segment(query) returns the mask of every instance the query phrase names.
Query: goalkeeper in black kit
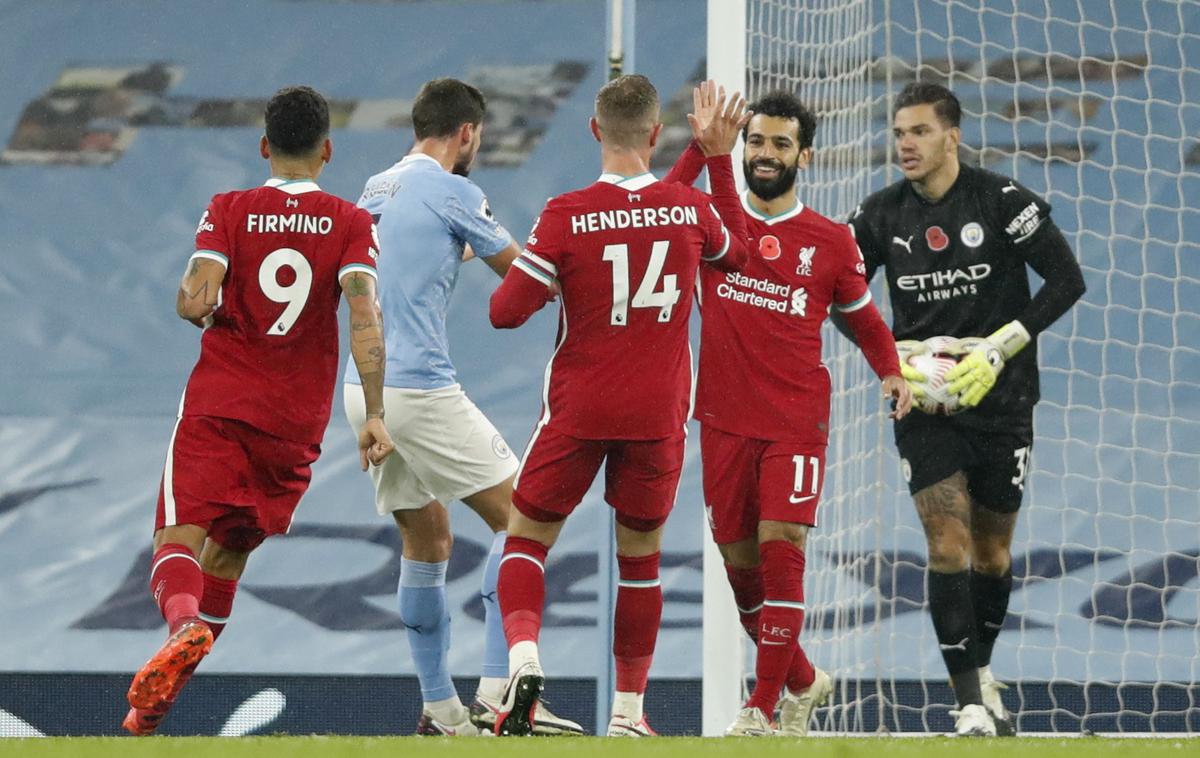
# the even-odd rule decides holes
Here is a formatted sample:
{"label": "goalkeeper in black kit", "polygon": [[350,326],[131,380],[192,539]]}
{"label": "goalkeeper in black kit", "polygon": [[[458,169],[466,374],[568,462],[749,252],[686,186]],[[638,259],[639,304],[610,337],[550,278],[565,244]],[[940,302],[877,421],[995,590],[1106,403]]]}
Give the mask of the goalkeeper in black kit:
{"label": "goalkeeper in black kit", "polygon": [[[955,729],[959,735],[1014,734],[1016,720],[1006,709],[990,667],[992,649],[1005,620],[1012,583],[1010,547],[1030,460],[1033,432],[1033,408],[1039,397],[1036,336],[1064,314],[1086,291],[1081,271],[1046,202],[1009,178],[958,162],[961,109],[957,98],[940,84],[912,83],[900,93],[893,108],[893,138],[904,179],[866,198],[850,220],[865,261],[868,281],[878,268],[884,268],[894,315],[893,331],[897,341],[945,336],[960,338],[951,350],[962,356],[945,377],[963,412],[951,416],[913,413],[895,423],[895,437],[905,476],[925,532],[928,549],[927,595],[938,643],[958,702]],[[905,377],[919,398],[926,377],[905,364]],[[1031,299],[1027,265],[1045,281]]]}

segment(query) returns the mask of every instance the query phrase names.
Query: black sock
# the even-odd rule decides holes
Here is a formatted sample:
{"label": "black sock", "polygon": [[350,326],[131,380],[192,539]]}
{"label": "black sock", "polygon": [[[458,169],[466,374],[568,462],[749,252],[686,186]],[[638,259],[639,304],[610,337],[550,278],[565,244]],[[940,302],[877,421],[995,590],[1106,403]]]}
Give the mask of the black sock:
{"label": "black sock", "polygon": [[978,644],[977,651],[977,662],[980,667],[989,666],[995,642],[1003,626],[1007,612],[1012,585],[1012,575],[1010,569],[1000,576],[993,576],[972,570],[970,579]]}
{"label": "black sock", "polygon": [[977,664],[977,642],[969,572],[941,573],[930,570],[927,575],[927,588],[930,611],[944,662],[951,678],[956,698],[960,707],[971,704],[982,704]]}

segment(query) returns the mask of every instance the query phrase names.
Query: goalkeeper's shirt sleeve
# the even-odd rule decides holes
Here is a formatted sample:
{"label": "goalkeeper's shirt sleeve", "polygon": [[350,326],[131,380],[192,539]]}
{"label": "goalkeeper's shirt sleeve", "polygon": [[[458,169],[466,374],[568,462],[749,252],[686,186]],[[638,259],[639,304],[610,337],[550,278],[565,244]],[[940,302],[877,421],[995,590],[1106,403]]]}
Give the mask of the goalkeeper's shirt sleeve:
{"label": "goalkeeper's shirt sleeve", "polygon": [[1023,245],[1021,251],[1026,261],[1043,279],[1042,285],[1032,300],[1017,318],[1032,337],[1049,327],[1083,296],[1086,288],[1081,269],[1066,239],[1056,225],[1047,218],[1036,236]]}

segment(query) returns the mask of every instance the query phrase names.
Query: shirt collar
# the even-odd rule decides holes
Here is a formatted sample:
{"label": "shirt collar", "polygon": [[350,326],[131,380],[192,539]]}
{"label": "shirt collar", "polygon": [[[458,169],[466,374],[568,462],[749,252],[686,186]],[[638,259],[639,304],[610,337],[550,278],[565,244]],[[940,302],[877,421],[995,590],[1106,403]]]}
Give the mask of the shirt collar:
{"label": "shirt collar", "polygon": [[796,199],[796,204],[793,208],[778,214],[771,216],[766,215],[755,208],[751,203],[749,197],[749,189],[742,193],[742,202],[744,210],[754,218],[759,220],[769,225],[773,225],[793,218],[801,214],[804,209],[803,203]]}
{"label": "shirt collar", "polygon": [[602,173],[597,181],[612,184],[627,190],[640,190],[659,180],[650,172],[645,173],[631,177],[627,177],[613,173]]}
{"label": "shirt collar", "polygon": [[308,179],[289,180],[278,177],[270,177],[263,186],[276,188],[289,194],[296,195],[314,191],[320,191],[320,188],[315,181]]}

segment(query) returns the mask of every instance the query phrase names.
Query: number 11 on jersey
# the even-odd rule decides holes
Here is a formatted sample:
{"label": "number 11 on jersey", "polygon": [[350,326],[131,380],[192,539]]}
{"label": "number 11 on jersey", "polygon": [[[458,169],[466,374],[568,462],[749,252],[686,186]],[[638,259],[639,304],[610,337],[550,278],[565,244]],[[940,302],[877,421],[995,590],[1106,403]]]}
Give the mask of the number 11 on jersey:
{"label": "number 11 on jersey", "polygon": [[[631,304],[629,300],[630,280],[628,254],[628,244],[611,244],[604,247],[603,260],[612,263],[613,296],[610,323],[615,326],[625,326],[628,321],[628,308],[660,308],[657,322],[664,323],[669,321],[674,307],[680,296],[676,274],[662,275],[669,246],[669,241],[655,241],[652,246],[650,259],[645,274],[638,286]],[[658,291],[660,277],[662,289]]]}

